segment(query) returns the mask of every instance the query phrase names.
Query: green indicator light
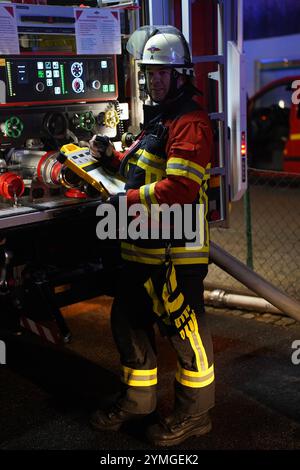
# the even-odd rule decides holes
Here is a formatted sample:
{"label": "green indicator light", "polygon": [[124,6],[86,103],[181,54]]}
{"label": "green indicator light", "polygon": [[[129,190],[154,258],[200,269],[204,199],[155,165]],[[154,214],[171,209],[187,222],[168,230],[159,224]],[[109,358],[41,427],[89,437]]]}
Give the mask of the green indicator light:
{"label": "green indicator light", "polygon": [[12,80],[11,73],[11,63],[7,61],[7,72],[8,78],[9,92],[10,96],[13,96]]}
{"label": "green indicator light", "polygon": [[65,85],[64,69],[64,65],[62,63],[60,66],[61,82],[62,94],[66,94]]}
{"label": "green indicator light", "polygon": [[103,85],[102,87],[102,91],[105,93],[109,91],[109,89],[108,85]]}
{"label": "green indicator light", "polygon": [[40,78],[44,78],[45,77],[44,72],[43,70],[39,70],[38,73],[38,77]]}
{"label": "green indicator light", "polygon": [[109,92],[115,92],[115,84],[109,84]]}

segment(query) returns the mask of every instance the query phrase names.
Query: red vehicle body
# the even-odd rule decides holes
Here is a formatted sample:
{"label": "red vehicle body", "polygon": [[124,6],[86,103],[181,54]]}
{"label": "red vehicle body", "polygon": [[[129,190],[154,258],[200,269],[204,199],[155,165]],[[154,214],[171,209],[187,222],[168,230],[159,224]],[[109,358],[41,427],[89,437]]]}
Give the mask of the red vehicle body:
{"label": "red vehicle body", "polygon": [[250,166],[254,168],[281,171],[287,173],[300,173],[300,93],[297,89],[296,85],[300,86],[300,75],[281,78],[273,81],[262,88],[248,100],[248,138],[249,160]]}

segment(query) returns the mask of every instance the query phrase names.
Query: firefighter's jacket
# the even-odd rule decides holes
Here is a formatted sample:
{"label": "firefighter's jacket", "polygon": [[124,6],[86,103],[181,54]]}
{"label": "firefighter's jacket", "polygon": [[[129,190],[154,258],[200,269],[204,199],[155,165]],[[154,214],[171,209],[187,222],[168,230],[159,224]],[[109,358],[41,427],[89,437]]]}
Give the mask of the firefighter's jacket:
{"label": "firefighter's jacket", "polygon": [[144,126],[144,130],[130,149],[123,154],[115,152],[113,165],[119,165],[119,172],[127,179],[126,189],[128,206],[138,203],[144,204],[151,216],[152,223],[157,223],[157,218],[151,208],[166,204],[170,206],[178,203],[183,208],[185,204],[193,206],[193,226],[195,230],[195,218],[197,209],[201,234],[198,238],[201,243],[191,245],[191,240],[187,239],[184,232],[180,239],[171,238],[171,243],[164,239],[155,240],[151,239],[126,240],[121,242],[121,250],[122,258],[129,261],[155,265],[163,264],[166,257],[166,249],[174,265],[184,265],[207,264],[209,256],[209,233],[207,217],[208,207],[207,189],[209,176],[212,145],[212,131],[208,116],[196,103],[188,93],[183,93],[172,105],[161,110],[159,106],[152,107],[157,115]]}

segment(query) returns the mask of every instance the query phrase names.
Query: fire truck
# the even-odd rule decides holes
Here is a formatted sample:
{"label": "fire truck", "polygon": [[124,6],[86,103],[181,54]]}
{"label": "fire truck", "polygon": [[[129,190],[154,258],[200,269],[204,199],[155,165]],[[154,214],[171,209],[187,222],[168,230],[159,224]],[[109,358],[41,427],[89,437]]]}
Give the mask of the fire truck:
{"label": "fire truck", "polygon": [[190,45],[196,72],[196,85],[204,93],[200,103],[209,112],[214,132],[214,153],[210,184],[209,209],[211,225],[228,226],[229,202],[241,198],[247,186],[246,135],[246,101],[242,44],[242,2],[237,0],[191,1],[187,0],[149,1],[101,1],[94,8],[6,3],[0,3],[3,38],[0,42],[0,318],[1,326],[16,332],[26,328],[52,342],[70,341],[71,333],[60,311],[62,306],[103,294],[113,295],[114,274],[119,262],[118,246],[115,242],[98,240],[96,236],[96,209],[103,199],[96,187],[71,169],[58,158],[64,146],[72,145],[80,149],[82,158],[90,158],[88,143],[94,134],[107,135],[119,151],[126,147],[126,131],[133,135],[139,133],[142,114],[143,94],[141,88],[142,79],[137,63],[128,57],[125,47],[129,35],[142,24],[172,24],[182,30]]}
{"label": "fire truck", "polygon": [[300,120],[299,95],[300,75],[291,75],[272,81],[264,86],[249,99],[248,104],[248,147],[250,164],[253,168],[262,169],[274,170],[273,177],[284,177],[281,172],[295,174],[300,174]]}

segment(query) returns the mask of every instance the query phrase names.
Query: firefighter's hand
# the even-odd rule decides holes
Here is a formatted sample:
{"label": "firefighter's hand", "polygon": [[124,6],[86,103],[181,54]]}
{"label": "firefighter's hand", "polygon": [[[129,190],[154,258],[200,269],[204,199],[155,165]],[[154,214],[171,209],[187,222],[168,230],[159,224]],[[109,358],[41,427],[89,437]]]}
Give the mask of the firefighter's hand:
{"label": "firefighter's hand", "polygon": [[92,139],[89,141],[90,150],[93,156],[97,159],[101,161],[103,160],[103,163],[105,163],[105,160],[109,159],[112,157],[114,148],[113,144],[111,142],[108,137],[100,134],[96,135],[94,135]]}

